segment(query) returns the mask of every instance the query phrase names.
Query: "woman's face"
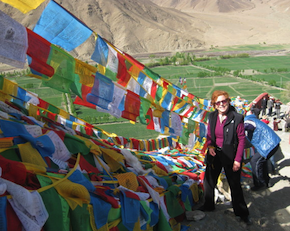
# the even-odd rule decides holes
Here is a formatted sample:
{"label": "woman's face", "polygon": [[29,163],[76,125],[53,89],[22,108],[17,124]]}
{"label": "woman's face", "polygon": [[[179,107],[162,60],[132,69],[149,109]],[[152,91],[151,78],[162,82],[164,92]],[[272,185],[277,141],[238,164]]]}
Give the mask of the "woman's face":
{"label": "woman's face", "polygon": [[226,114],[227,110],[228,112],[229,106],[229,99],[224,96],[225,95],[222,95],[218,96],[218,97],[215,103],[215,107],[221,115],[222,114]]}

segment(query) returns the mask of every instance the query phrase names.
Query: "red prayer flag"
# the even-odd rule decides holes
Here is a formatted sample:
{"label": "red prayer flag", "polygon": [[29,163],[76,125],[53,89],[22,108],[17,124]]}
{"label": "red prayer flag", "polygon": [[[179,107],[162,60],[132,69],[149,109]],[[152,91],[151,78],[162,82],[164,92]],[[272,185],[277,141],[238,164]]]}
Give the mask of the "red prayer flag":
{"label": "red prayer flag", "polygon": [[[49,42],[45,39],[32,31],[26,27],[28,39],[28,45],[27,54],[30,58],[31,56],[30,68],[39,73],[50,77],[54,75],[54,68],[46,63],[49,56],[51,47],[51,43]],[[33,73],[36,74],[38,73]]]}
{"label": "red prayer flag", "polygon": [[125,101],[125,108],[123,112],[122,113],[122,118],[128,119],[129,120],[136,121],[136,118],[139,116],[140,112],[140,107],[141,103],[139,95],[138,95],[133,92],[129,90],[127,90],[127,93]]}
{"label": "red prayer flag", "polygon": [[117,83],[124,87],[126,87],[126,86],[129,81],[131,76],[130,75],[127,71],[125,60],[123,56],[121,54],[117,53],[117,56],[119,61],[118,70],[117,79],[118,79]]}
{"label": "red prayer flag", "polygon": [[86,98],[89,93],[91,93],[92,87],[86,86],[87,85],[82,85],[81,92],[82,90],[82,100],[78,95],[75,99],[73,103],[75,104],[84,106],[89,108],[96,109],[96,105],[95,105],[91,103],[87,102]]}

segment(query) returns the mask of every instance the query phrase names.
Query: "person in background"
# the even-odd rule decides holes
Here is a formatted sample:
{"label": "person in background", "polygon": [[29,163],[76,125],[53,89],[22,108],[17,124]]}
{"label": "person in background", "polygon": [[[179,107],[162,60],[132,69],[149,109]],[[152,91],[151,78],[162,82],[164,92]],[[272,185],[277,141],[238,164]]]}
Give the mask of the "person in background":
{"label": "person in background", "polygon": [[280,143],[281,139],[270,127],[258,119],[250,111],[244,119],[244,126],[247,138],[255,148],[257,151],[251,159],[250,162],[252,169],[253,182],[254,186],[250,189],[253,191],[256,191],[270,187],[270,179],[268,169],[268,165],[267,160],[273,157],[274,155],[280,147]]}
{"label": "person in background", "polygon": [[263,115],[261,121],[265,123],[265,124],[269,124],[270,122],[268,119],[267,115]]}
{"label": "person in background", "polygon": [[251,109],[252,114],[254,114],[259,120],[259,116],[261,109],[258,108],[255,101],[254,101],[252,105],[250,111]]}
{"label": "person in background", "polygon": [[285,112],[285,116],[283,117],[287,118],[290,117],[290,102],[289,102],[285,105],[287,105],[287,108]]}
{"label": "person in background", "polygon": [[280,100],[278,98],[275,103],[275,110],[277,118],[280,119],[280,114],[281,104],[282,104]]}
{"label": "person in background", "polygon": [[273,96],[272,98],[271,96],[267,103],[268,111],[268,116],[272,116],[272,111],[274,104]]}
{"label": "person in background", "polygon": [[265,115],[266,115],[267,101],[268,101],[266,96],[265,95],[261,101],[262,116]]}
{"label": "person in background", "polygon": [[274,117],[273,120],[273,130],[276,131],[281,130],[283,129],[279,129],[278,125],[281,121],[280,119],[278,122],[276,117]]}
{"label": "person in background", "polygon": [[[269,160],[270,160],[271,168],[271,172],[272,174],[276,174],[276,166],[275,155],[272,155]],[[261,120],[263,122],[268,125],[269,125],[270,121],[268,119],[266,115],[264,115]]]}
{"label": "person in background", "polygon": [[245,202],[243,192],[241,186],[241,165],[244,147],[245,147],[245,136],[243,120],[243,115],[236,112],[235,108],[230,105],[230,99],[229,94],[225,91],[217,90],[213,92],[211,99],[211,103],[216,110],[209,114],[207,141],[208,149],[205,162],[206,166],[204,181],[204,203],[200,210],[205,211],[212,211],[215,209],[214,194],[214,190],[217,184],[217,181],[223,167],[231,190],[232,202],[234,213],[239,219],[248,225],[251,224],[248,208]]}
{"label": "person in background", "polygon": [[290,116],[287,116],[284,118],[285,122],[284,129],[285,127],[285,132],[288,132],[290,129]]}

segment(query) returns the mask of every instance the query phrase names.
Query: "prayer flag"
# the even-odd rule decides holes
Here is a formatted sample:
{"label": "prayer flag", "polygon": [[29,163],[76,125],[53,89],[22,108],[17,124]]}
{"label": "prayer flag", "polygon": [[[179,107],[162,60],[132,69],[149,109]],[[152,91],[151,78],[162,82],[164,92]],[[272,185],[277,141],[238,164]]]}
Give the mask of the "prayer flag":
{"label": "prayer flag", "polygon": [[96,105],[88,102],[87,100],[87,96],[91,91],[92,89],[93,88],[85,85],[82,85],[82,98],[78,96],[76,96],[76,98],[73,103],[76,104],[84,106],[89,108],[96,109]]}
{"label": "prayer flag", "polygon": [[95,77],[95,80],[94,85],[91,92],[87,96],[87,100],[88,102],[96,105],[104,109],[108,110],[108,106],[111,101],[112,103],[113,97],[114,87],[114,83],[108,78],[104,76],[99,73],[97,73]]}
{"label": "prayer flag", "polygon": [[48,63],[50,65],[54,68],[54,74],[50,79],[46,80],[47,79],[42,79],[42,83],[46,86],[58,90],[62,92],[69,93],[71,89],[75,94],[76,94],[81,97],[81,85],[79,81],[79,77],[75,72],[75,59],[70,55],[61,49],[52,44],[51,45],[51,49],[49,58]]}
{"label": "prayer flag", "polygon": [[31,72],[35,75],[42,76],[42,77],[46,76],[49,77],[53,76],[54,72],[54,68],[47,64],[47,62],[50,52],[50,47],[51,43],[37,34],[30,30],[30,29],[26,28],[27,32],[28,40],[28,47],[27,51],[29,67],[31,68]]}
{"label": "prayer flag", "polygon": [[98,63],[99,64],[105,67],[106,67],[108,60],[108,55],[109,49],[107,43],[103,40],[101,36],[98,35],[96,42],[94,53],[92,54],[91,59]]}
{"label": "prayer flag", "polygon": [[33,31],[49,41],[50,42],[59,46],[68,51],[70,51],[74,49],[80,45],[88,39],[92,33],[92,30],[85,25],[78,19],[54,1],[50,1],[44,10]]}
{"label": "prayer flag", "polygon": [[1,0],[1,1],[10,5],[19,10],[23,13],[25,14],[32,10],[37,8],[40,4],[44,2],[46,0],[32,0],[34,1],[28,0]]}
{"label": "prayer flag", "polygon": [[0,62],[19,68],[24,68],[25,63],[26,61],[25,56],[26,58],[26,52],[28,47],[27,34],[25,27],[1,11],[0,12]]}
{"label": "prayer flag", "polygon": [[131,91],[128,90],[127,93],[125,100],[125,107],[123,112],[122,113],[122,118],[124,118],[136,122],[136,118],[139,116],[140,112],[140,106],[141,102],[140,101],[140,97],[136,94]]}

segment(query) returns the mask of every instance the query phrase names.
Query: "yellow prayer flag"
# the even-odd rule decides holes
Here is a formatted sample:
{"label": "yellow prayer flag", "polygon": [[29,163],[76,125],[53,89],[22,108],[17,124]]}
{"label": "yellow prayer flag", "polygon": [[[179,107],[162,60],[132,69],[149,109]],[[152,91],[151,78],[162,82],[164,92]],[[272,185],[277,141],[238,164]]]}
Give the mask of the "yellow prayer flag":
{"label": "yellow prayer flag", "polygon": [[139,67],[138,67],[134,65],[131,67],[131,71],[130,69],[129,74],[136,80],[137,80],[139,75],[140,71]]}
{"label": "yellow prayer flag", "polygon": [[12,82],[12,81],[9,80],[4,78],[4,81],[2,89],[6,94],[13,96],[17,96],[18,86],[17,84]]}
{"label": "yellow prayer flag", "polygon": [[77,59],[74,60],[76,61],[75,68],[75,73],[79,75],[80,79],[80,83],[81,83],[84,85],[91,87],[94,85],[94,76],[98,69],[97,68],[97,67],[90,65]]}
{"label": "yellow prayer flag", "polygon": [[8,101],[10,101],[12,98],[12,96],[11,96],[6,93],[2,91],[0,91],[0,100],[4,102],[7,100]]}
{"label": "yellow prayer flag", "polygon": [[13,137],[8,137],[4,138],[0,138],[0,148],[8,148],[13,146],[14,145],[13,142]]}
{"label": "yellow prayer flag", "polygon": [[110,168],[112,172],[116,172],[118,170],[122,167],[121,163],[124,164],[124,161],[125,157],[123,155],[112,149],[102,148],[100,147],[101,150],[103,154],[104,160],[105,160],[107,164]]}
{"label": "yellow prayer flag", "polygon": [[26,170],[36,173],[39,173],[46,174],[46,170],[47,171],[46,167],[41,166],[29,163],[23,162],[23,163],[25,166]]}
{"label": "yellow prayer flag", "polygon": [[39,107],[35,105],[31,104],[29,104],[29,106],[28,110],[29,116],[31,116],[38,120],[40,120],[40,116],[38,115],[37,114]]}
{"label": "yellow prayer flag", "polygon": [[[90,195],[87,189],[82,185],[75,183],[72,182],[67,179],[65,179],[65,180],[55,186],[55,188],[60,195],[66,200],[72,210],[74,210],[77,206],[78,205],[82,207],[83,202],[84,203],[89,204],[90,202]],[[58,181],[57,180],[52,179],[53,184],[54,183]]]}
{"label": "yellow prayer flag", "polygon": [[25,14],[32,10],[37,8],[40,4],[44,2],[46,0],[32,0],[34,1],[28,0],[1,0],[1,1],[10,5],[15,8],[16,8],[21,11],[21,12]]}
{"label": "yellow prayer flag", "polygon": [[133,230],[136,231],[141,231],[140,219],[138,219],[138,220],[135,224]]}
{"label": "yellow prayer flag", "polygon": [[38,149],[33,148],[30,142],[28,142],[24,144],[18,144],[18,148],[19,148],[21,158],[23,162],[25,162],[33,164],[44,167],[47,167],[47,165],[40,154],[37,150]]}
{"label": "yellow prayer flag", "polygon": [[169,174],[163,170],[156,165],[155,164],[152,168],[156,174],[160,176],[160,175],[162,176],[166,176]]}
{"label": "yellow prayer flag", "polygon": [[137,191],[138,185],[138,183],[136,175],[132,172],[126,172],[128,173],[124,173],[115,175],[113,176],[116,177],[118,181],[119,185],[123,186],[131,190],[136,191]]}
{"label": "yellow prayer flag", "polygon": [[155,109],[153,112],[153,116],[155,117],[162,118],[162,114],[164,111],[164,109],[162,110]]}
{"label": "yellow prayer flag", "polygon": [[100,74],[105,75],[106,69],[107,68],[99,64],[98,65],[98,70]]}
{"label": "yellow prayer flag", "polygon": [[181,223],[178,222],[174,219],[170,219],[169,222],[172,229],[172,231],[180,231],[181,229]]}
{"label": "yellow prayer flag", "polygon": [[175,111],[183,107],[187,102],[184,100],[180,101],[180,102],[175,104],[173,109],[171,110],[174,111]]}
{"label": "yellow prayer flag", "polygon": [[59,115],[61,116],[65,118],[65,119],[69,119],[70,118],[70,114],[67,112],[61,109],[60,108]]}
{"label": "yellow prayer flag", "polygon": [[191,185],[189,189],[191,190],[193,197],[194,202],[198,202],[199,200],[199,194],[198,187],[196,183],[195,183]]}

